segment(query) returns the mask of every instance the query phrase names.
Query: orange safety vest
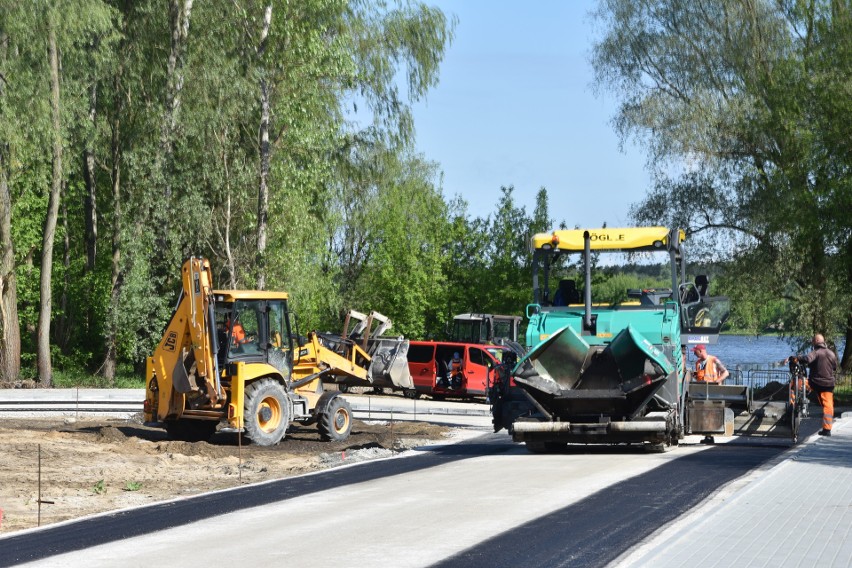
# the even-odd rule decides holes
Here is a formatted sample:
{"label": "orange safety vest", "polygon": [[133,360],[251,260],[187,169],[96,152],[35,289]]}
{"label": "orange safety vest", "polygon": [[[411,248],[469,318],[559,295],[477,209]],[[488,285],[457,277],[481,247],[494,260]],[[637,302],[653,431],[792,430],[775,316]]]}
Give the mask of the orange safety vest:
{"label": "orange safety vest", "polygon": [[711,355],[708,355],[704,361],[698,360],[695,365],[695,372],[694,379],[699,382],[718,382],[718,374],[716,364],[717,358]]}
{"label": "orange safety vest", "polygon": [[451,373],[455,375],[456,374],[462,371],[462,361],[461,359],[455,360],[457,359],[453,359],[452,361],[451,359]]}

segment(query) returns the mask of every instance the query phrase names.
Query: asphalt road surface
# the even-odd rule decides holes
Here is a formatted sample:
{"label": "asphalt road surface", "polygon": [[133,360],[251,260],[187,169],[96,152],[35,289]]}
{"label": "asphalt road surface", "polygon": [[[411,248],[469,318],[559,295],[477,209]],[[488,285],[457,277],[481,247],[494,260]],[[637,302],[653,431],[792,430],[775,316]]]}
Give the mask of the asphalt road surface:
{"label": "asphalt road surface", "polygon": [[648,454],[637,448],[580,446],[560,454],[534,455],[502,434],[484,434],[462,443],[420,449],[405,457],[372,462],[84,519],[0,538],[0,567],[32,562],[34,566],[80,567],[121,566],[125,568],[162,565],[205,566],[228,564],[275,566],[521,566],[604,566],[724,485],[777,456],[787,445],[741,440],[709,447],[689,443],[663,454]]}

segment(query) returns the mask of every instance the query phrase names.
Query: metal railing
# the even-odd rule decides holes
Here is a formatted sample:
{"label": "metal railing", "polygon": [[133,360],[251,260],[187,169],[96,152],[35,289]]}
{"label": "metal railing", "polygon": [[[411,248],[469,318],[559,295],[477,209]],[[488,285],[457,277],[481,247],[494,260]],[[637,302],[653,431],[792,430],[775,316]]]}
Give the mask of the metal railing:
{"label": "metal railing", "polygon": [[[65,389],[0,389],[0,415],[27,415],[35,417],[48,416],[104,416],[111,415],[123,418],[130,418],[142,412],[143,407],[144,389],[135,390]],[[429,416],[490,417],[490,408],[485,404],[409,400],[359,395],[347,396],[354,416],[361,419],[425,419]]]}
{"label": "metal railing", "polygon": [[[786,369],[755,369],[744,371],[740,369],[729,370],[729,376],[725,383],[736,385],[747,385],[754,389],[759,389],[764,387],[773,382],[785,384],[790,381],[790,372]],[[838,373],[836,376],[836,386],[846,388],[852,387],[852,373]]]}

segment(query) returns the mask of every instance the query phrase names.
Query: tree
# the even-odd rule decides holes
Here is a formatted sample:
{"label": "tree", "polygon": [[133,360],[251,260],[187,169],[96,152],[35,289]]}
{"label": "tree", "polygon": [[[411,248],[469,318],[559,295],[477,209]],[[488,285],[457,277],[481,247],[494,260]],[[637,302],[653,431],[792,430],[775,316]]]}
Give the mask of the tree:
{"label": "tree", "polygon": [[53,172],[52,172],[47,211],[43,229],[40,293],[41,300],[37,336],[38,375],[43,386],[50,387],[52,383],[52,371],[50,347],[50,332],[52,309],[52,283],[53,247],[63,180],[62,158],[63,154],[63,143],[60,101],[59,59],[57,43],[56,21],[57,15],[49,8],[46,12],[47,28],[47,41],[49,65]]}
{"label": "tree", "polygon": [[[12,382],[18,378],[20,371],[20,331],[17,307],[17,282],[15,273],[14,244],[12,237],[12,196],[9,183],[10,171],[10,139],[14,134],[5,128],[0,131],[0,382]],[[9,38],[7,32],[7,21],[0,25],[0,101],[0,124],[8,125],[14,122],[9,115],[10,107],[7,94],[9,88],[7,79]]]}
{"label": "tree", "polygon": [[[25,373],[32,373],[34,357],[47,386],[56,370],[81,364],[113,381],[122,363],[140,363],[153,347],[170,312],[182,258],[192,254],[212,257],[220,287],[273,287],[291,291],[303,325],[334,324],[346,302],[376,298],[365,274],[378,286],[402,286],[385,305],[402,329],[419,330],[431,326],[444,289],[435,250],[443,246],[443,202],[434,166],[411,152],[414,130],[409,107],[433,86],[454,26],[440,11],[415,2],[372,3],[361,0],[212,0],[170,0],[166,11],[158,0],[59,0],[31,3],[0,0],[0,270],[3,342],[0,361],[5,378],[17,375],[23,357]],[[334,239],[347,231],[372,237],[366,268],[335,255]],[[358,190],[380,216],[344,216],[351,190]],[[403,248],[401,219],[408,219],[418,231],[431,227],[419,250]],[[414,266],[411,280],[399,279],[393,265],[405,266],[419,258],[427,267]],[[414,310],[401,300],[420,286],[422,303]],[[58,239],[63,253],[53,254]],[[345,268],[354,278],[340,278]]]}
{"label": "tree", "polygon": [[[0,140],[0,336],[0,382],[11,382],[17,379],[20,373],[20,331],[17,307],[17,285],[14,261],[14,247],[12,239],[12,201],[8,178],[8,144]],[[0,86],[0,100],[4,87]]]}
{"label": "tree", "polygon": [[[605,0],[596,13],[606,32],[593,51],[597,86],[614,90],[623,98],[614,124],[623,138],[634,136],[647,143],[650,163],[657,180],[650,195],[633,209],[637,223],[662,222],[685,227],[695,243],[703,241],[701,252],[731,259],[730,278],[760,276],[760,285],[775,297],[788,299],[787,331],[801,336],[823,331],[829,337],[842,330],[852,339],[850,298],[839,291],[849,289],[850,220],[837,212],[849,206],[849,130],[834,114],[849,104],[844,92],[852,63],[849,29],[850,13],[846,3],[799,0],[774,3],[745,0],[649,1]],[[852,364],[848,348],[843,365]]]}
{"label": "tree", "polygon": [[351,294],[351,308],[361,305],[391,316],[394,322],[394,332],[413,338],[422,338],[439,322],[444,293],[444,276],[441,270],[441,253],[447,234],[446,207],[436,183],[437,175],[436,165],[425,162],[420,156],[405,156],[401,159],[389,154],[386,158],[374,199],[368,209],[372,227],[367,263],[359,277]]}

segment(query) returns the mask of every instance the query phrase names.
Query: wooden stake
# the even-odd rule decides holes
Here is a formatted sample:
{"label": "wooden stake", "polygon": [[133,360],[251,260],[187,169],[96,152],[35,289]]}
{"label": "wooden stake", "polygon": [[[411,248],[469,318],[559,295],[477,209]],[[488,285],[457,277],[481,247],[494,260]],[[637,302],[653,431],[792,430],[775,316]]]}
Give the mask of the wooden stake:
{"label": "wooden stake", "polygon": [[42,503],[47,504],[54,504],[54,501],[49,501],[41,499],[41,447],[38,443],[38,500],[37,498],[38,507],[37,526],[40,526],[41,512],[41,507]]}

